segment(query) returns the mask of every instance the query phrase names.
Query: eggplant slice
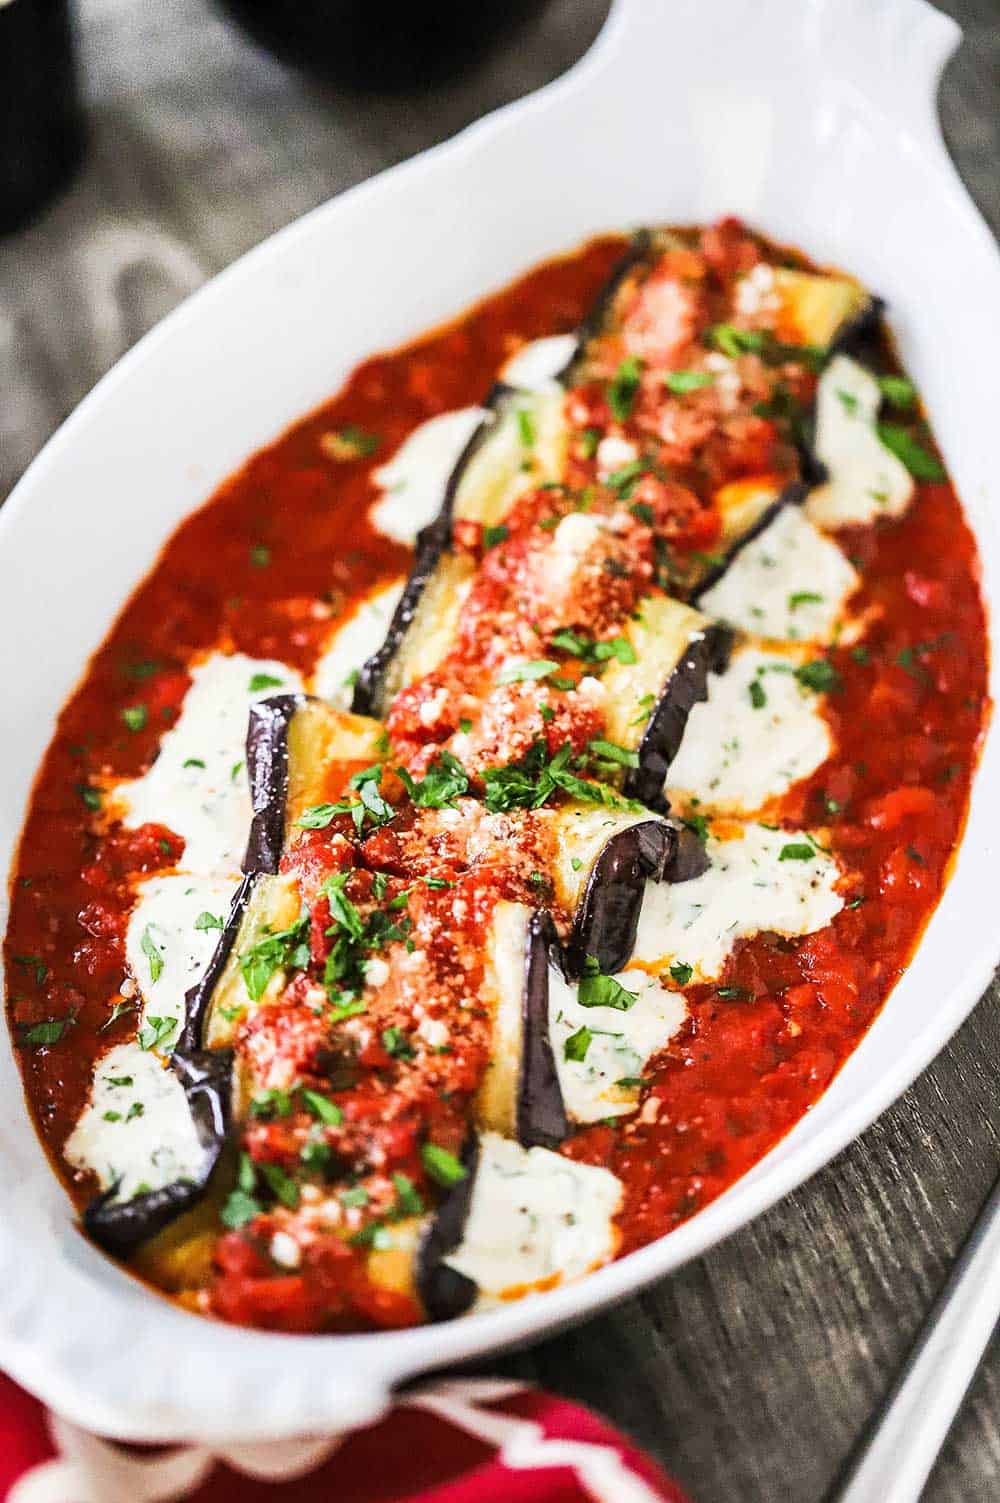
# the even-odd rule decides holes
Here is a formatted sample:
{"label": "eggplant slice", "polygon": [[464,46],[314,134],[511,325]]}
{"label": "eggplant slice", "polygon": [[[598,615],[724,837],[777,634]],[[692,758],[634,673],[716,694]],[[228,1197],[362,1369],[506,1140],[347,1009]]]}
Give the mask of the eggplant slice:
{"label": "eggplant slice", "polygon": [[336,709],[316,697],[290,693],[260,701],[251,708],[246,746],[253,815],[243,867],[243,872],[276,874],[292,829],[305,808],[325,800],[331,767],[338,763],[360,766],[375,759],[382,727],[378,721]]}
{"label": "eggplant slice", "polygon": [[461,1243],[469,1212],[479,1159],[479,1137],[472,1133],[466,1140],[461,1157],[467,1175],[448,1191],[424,1229],[417,1248],[414,1283],[427,1314],[434,1321],[451,1319],[466,1312],[475,1301],[478,1290],[473,1280],[449,1267],[445,1260]]}
{"label": "eggplant slice", "polygon": [[562,389],[525,392],[498,382],[486,400],[487,414],[466,444],[449,479],[439,516],[418,535],[413,568],[381,647],[361,668],[351,705],[356,714],[383,717],[397,692],[435,668],[450,649],[466,588],[476,569],[472,558],[451,551],[453,522],[466,519],[494,527],[503,521],[519,497],[533,487],[560,479],[565,455],[566,436]]}

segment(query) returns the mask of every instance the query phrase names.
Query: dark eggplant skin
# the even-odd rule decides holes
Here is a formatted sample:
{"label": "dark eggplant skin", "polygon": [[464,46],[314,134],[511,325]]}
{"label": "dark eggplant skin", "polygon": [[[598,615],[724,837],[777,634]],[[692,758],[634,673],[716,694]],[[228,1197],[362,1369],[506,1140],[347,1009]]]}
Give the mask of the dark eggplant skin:
{"label": "dark eggplant skin", "polygon": [[548,912],[538,911],[533,914],[529,927],[523,981],[521,1057],[516,1108],[517,1139],[524,1147],[556,1148],[568,1135],[569,1129],[549,1033],[549,1005],[548,980],[551,966],[563,967],[562,954],[553,922]]}
{"label": "dark eggplant skin", "polygon": [[661,820],[648,820],[630,826],[607,841],[589,875],[581,902],[578,906],[565,952],[566,975],[573,978],[582,975],[587,961],[596,961],[601,974],[613,974],[626,968],[634,948],[646,880],[663,881],[677,850],[678,836],[675,824]]}
{"label": "dark eggplant skin", "polygon": [[675,851],[664,872],[663,880],[672,884],[681,883],[694,879],[704,874],[711,864],[703,839],[692,829],[682,824],[677,828],[677,842]]}
{"label": "dark eggplant skin", "polygon": [[402,595],[394,612],[382,644],[361,668],[354,688],[351,709],[356,714],[383,719],[388,709],[386,682],[391,664],[412,626],[424,590],[451,542],[454,500],[463,475],[469,464],[496,427],[503,401],[513,389],[498,381],[491,389],[485,401],[487,414],[469,437],[448,479],[439,513],[417,536],[413,565]]}
{"label": "dark eggplant skin", "polygon": [[448,1320],[466,1312],[475,1301],[479,1289],[474,1281],[448,1266],[444,1260],[461,1242],[469,1212],[479,1160],[479,1139],[472,1133],[464,1143],[461,1159],[466,1171],[466,1177],[450,1188],[422,1233],[416,1252],[414,1280],[418,1294],[430,1319],[434,1321]]}
{"label": "dark eggplant skin", "polygon": [[284,848],[289,774],[288,761],[288,734],[292,719],[307,700],[302,694],[284,694],[257,702],[251,707],[246,745],[246,757],[253,813],[242,869],[244,873],[277,873]]}
{"label": "dark eggplant skin", "polygon": [[640,228],[634,232],[628,245],[614,266],[576,331],[577,344],[573,354],[555,379],[567,388],[575,379],[586,359],[590,342],[604,332],[616,297],[624,280],[633,267],[654,253],[654,236],[649,228]]}
{"label": "dark eggplant skin", "polygon": [[233,1054],[230,1049],[204,1049],[202,1039],[214,992],[234,945],[246,907],[257,881],[257,874],[246,875],[233,899],[229,916],[202,979],[187,992],[185,1025],[170,1060],[170,1067],[180,1080],[205,1157],[202,1171],[196,1180],[181,1180],[121,1202],[115,1200],[117,1186],[112,1186],[87,1205],[82,1217],[85,1230],[96,1244],[122,1258],[193,1206],[204,1192],[222,1152],[231,1124]]}
{"label": "dark eggplant skin", "polygon": [[642,803],[652,810],[666,812],[667,802],[663,791],[668,769],[679,749],[690,713],[695,704],[707,698],[709,673],[722,672],[728,663],[734,638],[733,632],[721,623],[712,623],[692,641],[671,673],[651,714],[638,749],[638,765],[628,771],[624,784],[625,795]]}

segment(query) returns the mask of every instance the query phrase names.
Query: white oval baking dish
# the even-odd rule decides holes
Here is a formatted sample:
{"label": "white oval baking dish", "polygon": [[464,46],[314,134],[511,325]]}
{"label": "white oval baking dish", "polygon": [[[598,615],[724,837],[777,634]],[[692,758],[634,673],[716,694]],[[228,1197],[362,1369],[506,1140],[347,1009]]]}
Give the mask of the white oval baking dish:
{"label": "white oval baking dish", "polygon": [[[945,153],[934,109],[939,71],[959,40],[958,28],[921,0],[618,0],[600,40],[579,66],[552,86],[478,124],[453,141],[344,194],[260,247],[186,302],[106,377],[34,462],[0,516],[0,624],[6,652],[0,853],[8,866],[32,780],[59,708],[118,610],[175,526],[242,459],[332,392],[359,358],[422,331],[535,262],[603,228],[740,213],[771,234],[849,268],[888,298],[905,362],[920,385],[980,544],[988,599],[1000,572],[993,508],[996,360],[984,331],[1000,327],[1000,258]],[[1000,949],[995,900],[1000,802],[1000,742],[988,737],[957,869],[913,963],[876,1025],[817,1107],[745,1179],[674,1234],[568,1288],[453,1324],[371,1336],[291,1338],[215,1325],[180,1311],[138,1284],[84,1241],[30,1126],[9,1041],[0,1042],[0,1175],[8,1193],[0,1228],[0,1360],[16,1378],[79,1424],[126,1438],[237,1441],[341,1430],[377,1416],[395,1383],[428,1368],[550,1332],[668,1273],[753,1217],[832,1157],[908,1085],[962,1021],[986,986]]]}

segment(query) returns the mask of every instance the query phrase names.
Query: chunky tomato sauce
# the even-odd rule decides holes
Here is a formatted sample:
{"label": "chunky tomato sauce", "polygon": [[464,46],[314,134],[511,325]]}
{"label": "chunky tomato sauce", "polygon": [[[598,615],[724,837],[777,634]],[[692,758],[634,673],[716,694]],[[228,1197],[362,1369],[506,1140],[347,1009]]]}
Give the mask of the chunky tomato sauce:
{"label": "chunky tomato sauce", "polygon": [[[368,519],[373,467],[427,417],[483,399],[503,361],[524,341],[575,328],[621,253],[622,241],[609,236],[535,270],[438,333],[360,366],[339,395],[248,462],[175,536],[123,612],[64,712],[36,783],[14,879],[7,945],[9,1011],[36,1125],[81,1205],[95,1188],[59,1157],[86,1100],[96,1058],[135,1032],[135,1010],[108,1011],[125,969],[124,940],[136,874],[171,869],[183,845],[167,828],[99,830],[100,789],[146,769],[191,684],[187,664],[203,648],[240,651],[311,670],[334,622],[366,592],[406,571],[410,552],[376,532]],[[852,608],[872,621],[861,642],[829,650],[836,686],[824,705],[837,750],[818,772],[794,787],[782,819],[822,830],[852,876],[851,897],[830,926],[793,941],[763,934],[738,945],[717,983],[688,990],[689,1017],[656,1063],[638,1122],[582,1128],[564,1146],[571,1158],[612,1169],[626,1189],[619,1221],[625,1251],[668,1231],[723,1191],[779,1139],[820,1095],[864,1033],[902,972],[941,891],[961,831],[987,708],[987,643],[975,545],[950,484],[922,482],[905,517],[855,531],[844,548],[863,580]],[[632,608],[637,558],[656,568],[648,527],[655,525],[687,559],[716,543],[720,520],[697,500],[701,490],[770,470],[780,486],[794,460],[773,421],[752,414],[717,423],[707,390],[658,441],[679,446],[672,478],[637,477],[634,538],[624,529],[597,576],[609,622]],[[482,531],[473,528],[463,542],[479,568],[468,630],[436,676],[397,697],[388,722],[395,752],[418,777],[457,725],[435,726],[425,707],[441,686],[479,686],[502,601],[513,598],[540,630],[530,593],[530,550],[567,508],[553,493],[535,492],[510,521],[508,546],[484,557]],[[332,1242],[307,1291],[301,1278],[269,1278],[252,1247],[231,1235],[218,1254],[223,1276],[215,1314],[302,1330],[322,1324],[330,1290],[358,1277],[352,1318],[391,1325],[420,1317],[402,1296],[372,1295],[345,1248]],[[436,1141],[460,1148],[463,1103],[480,1076],[488,1039],[474,1014],[461,1047],[442,1060],[421,1109]],[[571,681],[521,747],[476,723],[467,767],[520,756],[536,735],[581,752],[595,731]],[[624,353],[616,347],[577,386],[571,420],[580,435],[607,421],[607,381]],[[401,878],[418,870],[405,825],[370,835],[364,860]],[[248,1131],[249,1151],[266,1162],[300,1150],[289,1124],[264,1120]],[[301,839],[291,857],[306,890],[335,868],[328,839]],[[377,455],[345,459],[330,436],[352,428],[381,436]],[[410,1179],[419,1176],[414,1139],[402,1133],[389,1156]],[[325,959],[330,915],[322,898],[313,913],[313,955]],[[594,481],[595,458],[584,442],[570,457],[575,485]],[[793,366],[793,396],[808,400],[815,385],[808,372]],[[257,1020],[254,1040],[266,1084],[267,1020]],[[438,895],[430,891],[414,919],[433,930]],[[530,873],[506,872],[502,891],[519,897]],[[480,874],[468,884],[473,911],[494,879]],[[353,1092],[348,1125],[364,1123],[365,1097]],[[700,425],[716,436],[689,461]],[[661,292],[650,278],[642,293],[656,314]],[[603,600],[590,597],[591,624],[600,632]],[[505,699],[515,701],[529,686],[513,685]],[[720,260],[739,243],[721,239]]]}

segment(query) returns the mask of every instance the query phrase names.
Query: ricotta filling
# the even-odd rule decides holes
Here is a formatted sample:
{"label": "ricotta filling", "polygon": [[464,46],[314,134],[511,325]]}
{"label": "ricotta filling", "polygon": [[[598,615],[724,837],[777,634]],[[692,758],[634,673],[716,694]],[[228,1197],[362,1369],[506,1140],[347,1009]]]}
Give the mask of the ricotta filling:
{"label": "ricotta filling", "polygon": [[369,519],[377,531],[406,546],[412,546],[420,530],[434,520],[441,508],[450,475],[470,438],[486,414],[483,408],[472,406],[441,414],[421,424],[411,433],[392,457],[374,471],[373,479],[383,492],[370,508]]}
{"label": "ricotta filling", "polygon": [[135,1042],[115,1046],[98,1061],[89,1101],[65,1145],[65,1157],[76,1169],[94,1172],[103,1190],[117,1185],[116,1199],[126,1200],[146,1191],[155,1190],[181,1179],[199,1180],[207,1157],[198,1137],[181,1083],[159,1055]]}
{"label": "ricotta filling", "polygon": [[613,978],[636,999],[626,1010],[603,1006],[584,1006],[579,1002],[578,985],[567,982],[557,970],[549,968],[549,1033],[566,1114],[577,1123],[588,1123],[633,1112],[638,1104],[642,1072],[650,1058],[668,1043],[688,1015],[683,994],[665,989],[658,978],[642,970],[627,969]]}
{"label": "ricotta filling", "polygon": [[185,1020],[185,992],[201,979],[219,939],[237,884],[234,879],[197,877],[187,874],[171,874],[148,879],[138,887],[138,900],[130,916],[126,934],[126,961],[142,997],[140,1037],[162,1053],[169,1053]]}
{"label": "ricotta filling", "polygon": [[860,584],[859,576],[835,543],[823,535],[795,505],[783,506],[767,527],[740,550],[718,582],[700,597],[699,607],[745,633],[769,639],[828,642],[844,615],[847,600]]}
{"label": "ricotta filling", "polygon": [[871,523],[880,517],[898,517],[907,509],[914,492],[914,481],[900,459],[880,441],[876,423],[882,393],[875,378],[858,363],[843,355],[834,356],[818,382],[816,413],[816,453],[828,470],[828,481],[813,490],[805,504],[808,517],[820,527],[830,529]]}
{"label": "ricotta filling", "polygon": [[142,777],[121,784],[115,792],[125,826],[133,829],[147,823],[160,824],[184,839],[183,867],[187,871],[200,874],[238,873],[252,814],[245,758],[245,745],[250,705],[273,694],[302,690],[301,675],[281,662],[215,652],[192,669],[192,680],[177,723],[164,735],[156,761]]}
{"label": "ricotta filling", "polygon": [[840,869],[836,860],[818,848],[805,833],[770,829],[751,823],[739,837],[720,839],[709,837],[706,850],[712,864],[702,876],[679,884],[647,882],[632,960],[662,972],[673,963],[692,968],[694,981],[711,981],[720,975],[737,941],[768,930],[787,937],[806,935],[827,926],[845,902],[837,887]]}
{"label": "ricotta filling", "polygon": [[619,1238],[613,1221],[623,1196],[620,1180],[604,1168],[577,1163],[542,1147],[527,1148],[490,1131],[480,1137],[479,1160],[461,1244],[445,1260],[446,1264],[474,1281],[480,1289],[476,1309],[490,1308],[507,1299],[580,1277],[613,1257]]}
{"label": "ricotta filling", "polygon": [[680,803],[698,801],[705,807],[748,815],[785,794],[792,785],[815,771],[832,754],[832,736],[819,708],[818,694],[795,677],[800,660],[747,646],[735,652],[725,673],[709,675],[707,700],[692,708],[678,752],[667,774],[668,797]]}
{"label": "ricotta filling", "polygon": [[578,344],[577,335],[567,334],[541,338],[526,344],[511,357],[501,369],[500,378],[505,384],[527,391],[549,390],[555,386],[557,378],[575,354]]}
{"label": "ricotta filling", "polygon": [[354,684],[358,670],[382,645],[397,604],[403,592],[405,581],[400,580],[377,588],[363,598],[349,617],[335,625],[322,655],[317,662],[312,679],[312,691],[338,709],[348,710],[351,704]]}

